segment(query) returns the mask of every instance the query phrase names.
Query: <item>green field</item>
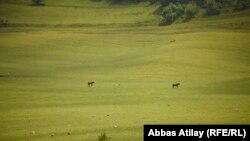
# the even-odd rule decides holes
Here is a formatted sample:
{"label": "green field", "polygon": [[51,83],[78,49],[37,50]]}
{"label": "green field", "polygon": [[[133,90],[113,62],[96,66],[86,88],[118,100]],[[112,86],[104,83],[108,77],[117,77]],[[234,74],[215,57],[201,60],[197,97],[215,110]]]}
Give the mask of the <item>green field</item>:
{"label": "green field", "polygon": [[[9,22],[7,27],[0,27],[0,141],[97,141],[100,134],[104,132],[111,137],[110,141],[143,141],[143,124],[250,124],[250,10],[248,10],[211,17],[198,17],[186,23],[180,23],[169,26],[157,26],[160,17],[152,14],[156,6],[143,3],[136,5],[111,5],[87,1],[73,0],[64,0],[59,4],[54,0],[48,1],[44,7],[37,7],[29,6],[25,0],[7,2],[0,0],[0,17],[8,18]],[[96,81],[93,87],[86,86],[88,81]],[[180,87],[173,89],[172,84],[177,82],[181,83]]]}

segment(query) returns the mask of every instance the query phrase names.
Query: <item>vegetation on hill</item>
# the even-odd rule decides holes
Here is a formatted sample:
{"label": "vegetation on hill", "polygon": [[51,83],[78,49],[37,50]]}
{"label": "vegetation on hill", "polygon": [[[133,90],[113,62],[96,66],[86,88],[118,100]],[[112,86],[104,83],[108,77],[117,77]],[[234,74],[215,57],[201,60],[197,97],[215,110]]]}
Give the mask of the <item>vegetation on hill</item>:
{"label": "vegetation on hill", "polygon": [[155,11],[154,13],[162,16],[162,20],[160,24],[161,25],[167,25],[171,24],[177,20],[184,21],[190,20],[190,19],[194,18],[199,11],[206,11],[203,13],[210,16],[214,15],[218,15],[223,11],[236,11],[246,9],[250,7],[250,0],[91,0],[94,1],[104,1],[115,4],[134,3],[144,2],[147,1],[151,4],[156,4],[156,3],[160,5]]}
{"label": "vegetation on hill", "polygon": [[0,17],[0,27],[6,27],[8,22],[8,19],[5,19]]}
{"label": "vegetation on hill", "polygon": [[[13,3],[27,5],[46,5],[51,12],[50,14],[54,15],[54,19],[55,21],[59,21],[61,15],[56,14],[64,7],[78,8],[80,9],[71,9],[77,13],[73,14],[69,14],[70,8],[62,11],[66,13],[66,14],[62,16],[70,22],[75,21],[72,23],[66,23],[78,27],[92,25],[101,25],[106,24],[111,22],[107,17],[111,17],[111,13],[117,16],[116,21],[118,22],[117,24],[131,25],[135,26],[136,25],[169,25],[173,23],[177,23],[184,22],[188,21],[196,17],[204,17],[218,15],[230,12],[234,12],[250,8],[250,0],[88,0],[84,1],[78,0],[67,0],[59,2],[55,0],[46,1],[44,0],[18,0],[0,0],[1,3]],[[28,8],[30,9],[34,16],[29,22],[35,22],[40,25],[46,26],[50,26],[48,22],[54,21],[52,19],[47,22],[40,20],[40,16],[46,17],[43,13],[44,9],[38,8],[35,13],[32,12],[34,8]],[[92,15],[91,13],[87,13],[85,8],[87,3],[91,3],[91,7],[100,7],[107,6],[110,10],[106,10],[106,14],[99,8],[100,13],[97,15]],[[9,19],[8,25],[14,25],[13,21],[17,21],[18,19],[18,24],[22,23],[24,27],[24,24],[19,19],[18,13],[15,13],[15,19],[13,13],[6,13],[1,15],[0,12],[0,16],[3,20],[5,17]],[[148,5],[143,7],[137,7],[133,5],[141,2],[145,3],[142,5]],[[119,18],[119,15],[128,17],[132,20],[124,20],[124,18]],[[85,15],[90,19],[94,19],[93,22],[88,22],[91,20],[85,20]],[[135,9],[130,15],[125,11],[131,11],[128,9]],[[120,8],[114,11],[111,10],[116,6],[120,6]],[[64,23],[60,22],[57,22],[56,25],[65,25]],[[1,22],[1,26],[4,27],[5,23]],[[101,19],[104,15],[106,20]],[[80,16],[76,18],[75,14]],[[8,15],[13,16],[14,17],[9,17]],[[37,21],[42,21],[40,23]],[[17,10],[20,11],[21,9]],[[128,14],[121,14],[126,13]]]}
{"label": "vegetation on hill", "polygon": [[217,15],[221,13],[221,11],[236,11],[246,9],[250,7],[250,0],[203,0],[205,1],[197,0],[179,0],[175,1],[171,0],[160,0],[158,1],[162,4],[161,5],[158,10],[158,14],[161,14],[163,18],[162,23],[163,24],[169,24],[173,23],[176,19],[180,19],[184,21],[194,18],[200,9],[202,10],[200,11],[205,11],[205,14],[210,16],[215,15]]}
{"label": "vegetation on hill", "polygon": [[32,0],[32,5],[39,6],[44,5],[44,1],[42,0]]}
{"label": "vegetation on hill", "polygon": [[[120,4],[129,3],[137,3],[145,1],[148,1],[146,0],[106,0],[107,2]],[[100,0],[96,0],[98,1],[100,1]],[[95,0],[93,0],[95,1],[97,1]]]}

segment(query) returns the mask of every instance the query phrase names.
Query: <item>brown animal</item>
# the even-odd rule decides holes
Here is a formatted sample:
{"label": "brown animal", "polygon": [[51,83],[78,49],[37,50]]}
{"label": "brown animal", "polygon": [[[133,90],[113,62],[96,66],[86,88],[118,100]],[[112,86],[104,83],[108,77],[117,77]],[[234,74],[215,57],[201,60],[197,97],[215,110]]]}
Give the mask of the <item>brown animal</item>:
{"label": "brown animal", "polygon": [[88,87],[92,87],[95,82],[94,81],[90,81],[89,83],[88,81]]}
{"label": "brown animal", "polygon": [[176,41],[177,40],[171,40],[170,43],[172,43]]}
{"label": "brown animal", "polygon": [[172,86],[173,88],[177,87],[178,88],[180,84],[181,83],[174,83]]}

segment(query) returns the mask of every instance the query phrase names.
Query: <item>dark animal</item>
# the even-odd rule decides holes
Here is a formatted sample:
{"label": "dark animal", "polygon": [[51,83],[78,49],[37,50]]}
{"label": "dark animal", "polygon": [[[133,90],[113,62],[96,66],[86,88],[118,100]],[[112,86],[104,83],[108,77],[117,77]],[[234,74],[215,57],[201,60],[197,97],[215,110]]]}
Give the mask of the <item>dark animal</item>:
{"label": "dark animal", "polygon": [[93,81],[89,82],[88,83],[88,87],[92,87],[95,82]]}
{"label": "dark animal", "polygon": [[176,41],[177,40],[171,40],[170,43],[172,43]]}
{"label": "dark animal", "polygon": [[181,83],[174,83],[172,86],[173,88],[177,87],[178,88],[180,84]]}

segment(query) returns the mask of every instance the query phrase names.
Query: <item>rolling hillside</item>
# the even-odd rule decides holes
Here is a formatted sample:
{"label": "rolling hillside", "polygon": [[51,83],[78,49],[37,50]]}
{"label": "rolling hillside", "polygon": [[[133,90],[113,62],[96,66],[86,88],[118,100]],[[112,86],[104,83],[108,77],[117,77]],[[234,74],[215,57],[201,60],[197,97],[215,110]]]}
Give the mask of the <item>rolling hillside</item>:
{"label": "rolling hillside", "polygon": [[[30,2],[25,0],[13,1],[0,0],[0,17],[8,19],[8,26],[0,28],[0,140],[9,141],[96,141],[101,133],[105,132],[112,140],[123,141],[143,141],[143,124],[250,124],[250,105],[250,59],[250,35],[250,11],[246,10],[214,16],[198,16],[188,22],[178,23],[168,26],[157,26],[162,18],[152,13],[158,6],[146,3],[123,5],[110,5],[104,2],[99,2],[76,0],[47,1],[45,6],[38,7],[30,6]],[[87,81],[96,81],[93,87],[87,87]],[[172,84],[178,82],[182,85],[178,88],[172,88]]]}

